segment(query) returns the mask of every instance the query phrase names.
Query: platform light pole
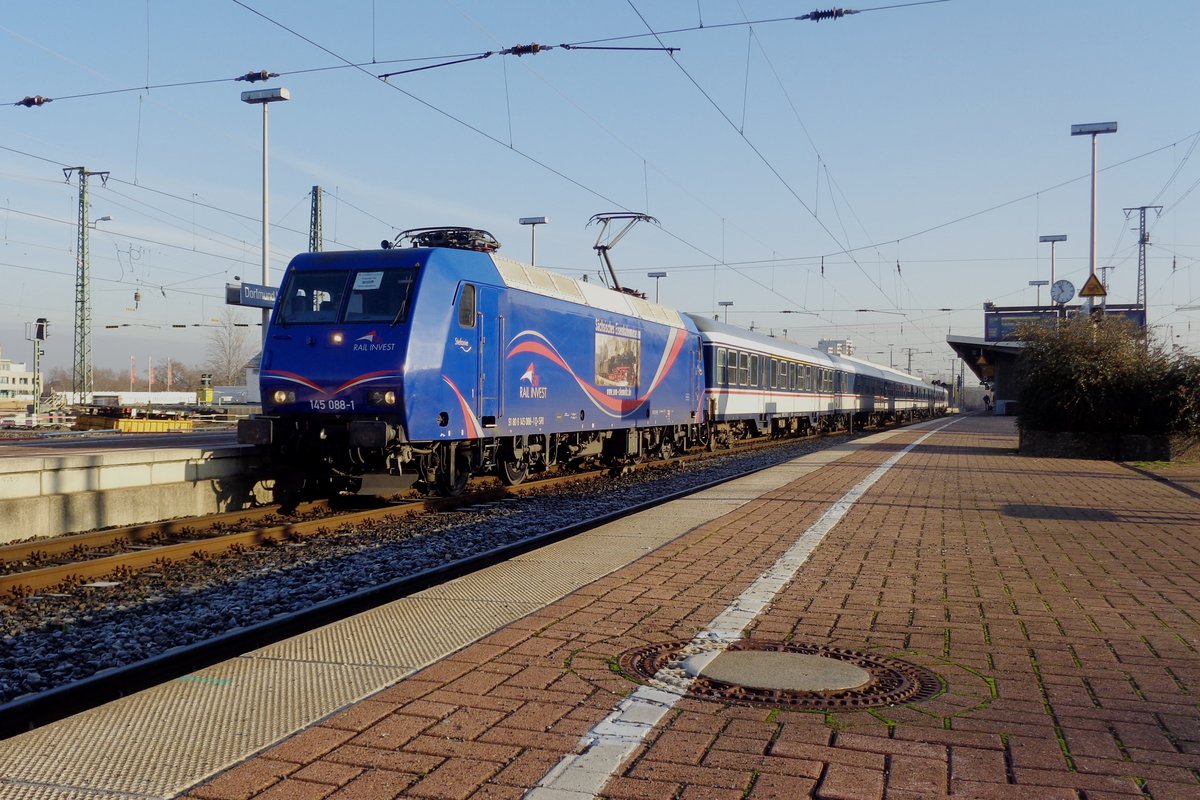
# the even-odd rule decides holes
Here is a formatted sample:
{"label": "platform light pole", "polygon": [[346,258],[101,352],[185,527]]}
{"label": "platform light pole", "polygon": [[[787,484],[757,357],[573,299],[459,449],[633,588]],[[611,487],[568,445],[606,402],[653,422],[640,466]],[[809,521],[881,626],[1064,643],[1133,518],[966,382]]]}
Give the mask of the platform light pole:
{"label": "platform light pole", "polygon": [[[241,93],[241,101],[250,104],[261,104],[262,110],[262,286],[270,286],[269,269],[270,256],[269,245],[269,192],[268,169],[269,158],[268,143],[268,107],[270,103],[290,100],[290,92],[285,87],[246,91]],[[265,345],[270,309],[262,308],[262,336]]]}
{"label": "platform light pole", "polygon": [[724,308],[724,322],[727,323],[728,319],[728,308],[734,304],[733,301],[719,301],[718,305]]}
{"label": "platform light pole", "polygon": [[[1071,125],[1071,136],[1091,135],[1091,199],[1089,261],[1089,276],[1094,278],[1096,271],[1096,221],[1097,199],[1097,138],[1099,134],[1116,133],[1118,126],[1118,122],[1109,122]],[[1092,311],[1093,303],[1092,297],[1087,297],[1085,305],[1085,314],[1090,315]]]}
{"label": "platform light pole", "polygon": [[668,277],[668,272],[664,271],[652,271],[647,273],[647,276],[655,279],[655,302],[659,304],[659,282],[661,278]]}
{"label": "platform light pole", "polygon": [[1042,286],[1046,286],[1050,284],[1049,280],[1042,279],[1042,280],[1030,280],[1028,285],[1037,287],[1037,305],[1040,309],[1040,289]]}
{"label": "platform light pole", "polygon": [[1050,284],[1052,285],[1055,280],[1055,252],[1056,242],[1067,241],[1067,235],[1044,235],[1039,237],[1039,243],[1051,243]]}
{"label": "platform light pole", "polygon": [[548,217],[544,216],[538,216],[534,217],[525,217],[519,218],[520,225],[528,225],[531,229],[531,259],[530,264],[536,267],[536,225],[548,224]]}

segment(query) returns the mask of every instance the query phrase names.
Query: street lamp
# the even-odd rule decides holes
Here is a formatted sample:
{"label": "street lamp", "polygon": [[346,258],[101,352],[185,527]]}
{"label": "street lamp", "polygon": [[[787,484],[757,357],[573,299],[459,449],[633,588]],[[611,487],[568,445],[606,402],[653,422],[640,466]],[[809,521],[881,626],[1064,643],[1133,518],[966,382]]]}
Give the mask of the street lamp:
{"label": "street lamp", "polygon": [[1032,280],[1028,282],[1030,286],[1037,286],[1037,306],[1040,307],[1040,288],[1050,284],[1050,280]]}
{"label": "street lamp", "polygon": [[1048,242],[1051,243],[1050,283],[1053,284],[1055,279],[1055,252],[1056,242],[1067,241],[1067,235],[1044,235],[1039,237],[1039,242],[1044,243]]}
{"label": "street lamp", "polygon": [[[1095,278],[1096,266],[1096,218],[1097,196],[1097,136],[1106,133],[1113,133],[1117,132],[1118,122],[1111,122],[1071,125],[1071,136],[1084,135],[1090,135],[1092,140],[1091,157],[1091,213],[1089,259],[1089,273],[1091,278]],[[1090,296],[1086,299],[1085,308],[1085,313],[1091,315],[1093,301]]]}
{"label": "street lamp", "polygon": [[659,280],[662,278],[668,277],[668,273],[665,271],[653,271],[647,273],[647,276],[655,279],[655,302],[659,303]]}
{"label": "street lamp", "polygon": [[[268,210],[269,206],[268,159],[268,105],[273,102],[290,100],[290,92],[285,88],[280,88],[245,91],[241,93],[241,101],[250,104],[260,104],[262,108],[262,275],[262,286],[270,286],[269,267],[270,252],[269,247],[269,223]],[[263,341],[265,346],[270,309],[262,308],[262,327]]]}
{"label": "street lamp", "polygon": [[548,217],[544,216],[539,216],[535,217],[525,217],[519,218],[519,223],[523,225],[527,225],[531,227],[531,259],[530,264],[536,267],[536,226],[540,224],[544,224],[548,223]]}
{"label": "street lamp", "polygon": [[728,308],[734,304],[733,301],[719,301],[718,305],[724,308],[724,322],[727,323],[728,313]]}

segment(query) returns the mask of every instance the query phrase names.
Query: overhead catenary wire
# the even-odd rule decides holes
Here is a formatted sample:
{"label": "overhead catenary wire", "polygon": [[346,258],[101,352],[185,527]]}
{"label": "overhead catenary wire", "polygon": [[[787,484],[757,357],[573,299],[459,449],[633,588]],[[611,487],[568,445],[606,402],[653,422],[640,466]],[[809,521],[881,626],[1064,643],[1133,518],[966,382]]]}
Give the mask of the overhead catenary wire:
{"label": "overhead catenary wire", "polygon": [[[841,224],[841,231],[840,236],[844,238],[847,243],[851,242],[850,241],[850,237],[848,232],[846,229],[846,224],[841,220],[841,216],[839,213],[838,217]],[[894,242],[898,242],[911,237],[905,236],[898,239],[892,239],[888,240],[883,244]],[[910,260],[906,259],[905,258],[906,266]],[[854,250],[858,250],[863,248],[853,248]],[[837,207],[835,203],[835,210],[837,210]],[[247,217],[247,219],[253,219],[248,217]],[[849,263],[846,264],[849,266]],[[825,212],[826,214],[829,212]]]}

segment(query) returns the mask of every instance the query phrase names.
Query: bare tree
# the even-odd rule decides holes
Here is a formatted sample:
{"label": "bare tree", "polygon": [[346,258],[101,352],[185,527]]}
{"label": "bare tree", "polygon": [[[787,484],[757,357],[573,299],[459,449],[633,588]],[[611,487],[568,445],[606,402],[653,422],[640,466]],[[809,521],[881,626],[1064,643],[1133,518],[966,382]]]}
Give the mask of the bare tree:
{"label": "bare tree", "polygon": [[247,323],[242,321],[236,309],[229,307],[223,308],[220,325],[210,331],[206,351],[208,359],[204,365],[213,375],[214,385],[237,385],[243,382],[243,370],[246,363],[255,352],[255,344],[250,341],[247,335]]}

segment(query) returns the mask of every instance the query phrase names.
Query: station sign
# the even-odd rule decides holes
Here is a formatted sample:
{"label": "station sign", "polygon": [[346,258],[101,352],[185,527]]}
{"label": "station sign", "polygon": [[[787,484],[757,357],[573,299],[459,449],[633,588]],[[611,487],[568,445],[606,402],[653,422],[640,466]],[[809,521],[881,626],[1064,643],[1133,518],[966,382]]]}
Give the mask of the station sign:
{"label": "station sign", "polygon": [[226,284],[226,305],[239,305],[270,309],[274,307],[278,292],[278,287],[266,286],[244,282],[239,284]]}
{"label": "station sign", "polygon": [[[1019,339],[1018,329],[1025,324],[1052,325],[1061,318],[1059,309],[1023,307],[1017,308],[994,308],[984,312],[984,337],[987,342],[1014,341]],[[1146,311],[1135,305],[1110,305],[1103,307],[1104,316],[1126,319],[1138,328],[1144,328],[1146,324]],[[1079,306],[1064,306],[1061,310],[1061,316],[1076,317],[1081,313]],[[1102,311],[1099,307],[1095,311]]]}

